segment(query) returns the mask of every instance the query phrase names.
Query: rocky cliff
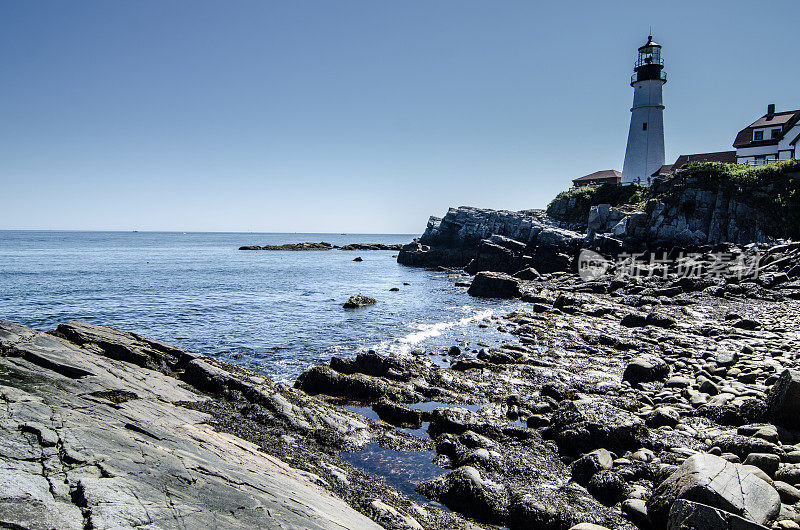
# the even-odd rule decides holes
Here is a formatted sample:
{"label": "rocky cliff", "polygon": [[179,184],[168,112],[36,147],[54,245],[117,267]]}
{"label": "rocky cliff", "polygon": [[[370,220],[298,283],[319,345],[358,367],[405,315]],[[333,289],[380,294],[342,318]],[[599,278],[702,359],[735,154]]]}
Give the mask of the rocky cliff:
{"label": "rocky cliff", "polygon": [[584,235],[557,227],[541,209],[518,212],[491,210],[462,206],[457,208],[451,208],[443,218],[431,217],[422,236],[402,248],[398,256],[398,263],[415,266],[432,266],[465,267],[472,272],[483,270],[515,272],[531,265],[544,272],[566,269],[583,242]]}
{"label": "rocky cliff", "polygon": [[731,164],[694,164],[678,172],[675,176],[655,182],[650,188],[605,185],[597,188],[583,188],[562,193],[549,206],[547,210],[499,211],[466,207],[451,208],[443,218],[431,217],[422,236],[402,248],[398,258],[398,263],[415,266],[464,267],[468,272],[489,271],[514,273],[531,266],[543,273],[570,269],[581,248],[591,248],[606,253],[653,251],[721,244],[772,243],[779,239],[800,239],[800,163],[793,161],[756,168]]}
{"label": "rocky cliff", "polygon": [[[606,202],[603,190],[576,190],[559,196],[548,208],[548,212],[560,225],[588,231],[589,235],[608,234],[633,247],[663,247],[729,243],[741,244],[764,243],[783,238],[800,239],[800,163],[790,162],[754,168],[725,164],[695,164],[680,171],[673,177],[655,182],[651,188],[641,190],[629,197],[634,203],[620,203]],[[576,219],[576,212],[584,213],[587,207],[589,211],[584,223]]]}

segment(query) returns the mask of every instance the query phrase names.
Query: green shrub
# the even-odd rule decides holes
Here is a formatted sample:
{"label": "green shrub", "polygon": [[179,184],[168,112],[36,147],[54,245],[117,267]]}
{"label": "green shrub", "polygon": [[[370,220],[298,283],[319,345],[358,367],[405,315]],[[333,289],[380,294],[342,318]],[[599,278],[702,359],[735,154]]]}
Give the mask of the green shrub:
{"label": "green shrub", "polygon": [[[588,217],[589,210],[593,206],[601,204],[608,204],[615,206],[630,204],[637,204],[642,201],[643,193],[646,188],[634,184],[625,186],[607,183],[596,187],[585,186],[560,193],[548,206],[547,211],[550,216],[563,221],[585,223]],[[555,204],[564,199],[575,199],[575,206],[568,211],[566,215],[559,215],[555,210]]]}

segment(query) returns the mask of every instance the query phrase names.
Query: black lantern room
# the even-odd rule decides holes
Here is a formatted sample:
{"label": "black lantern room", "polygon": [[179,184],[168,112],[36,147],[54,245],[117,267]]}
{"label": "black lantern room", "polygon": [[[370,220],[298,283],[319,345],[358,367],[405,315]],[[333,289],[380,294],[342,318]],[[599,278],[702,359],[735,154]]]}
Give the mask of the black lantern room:
{"label": "black lantern room", "polygon": [[638,49],[638,57],[631,80],[632,87],[636,82],[648,80],[659,80],[666,83],[666,74],[663,70],[664,66],[663,60],[661,57],[661,45],[652,40],[652,35],[650,35],[647,42]]}

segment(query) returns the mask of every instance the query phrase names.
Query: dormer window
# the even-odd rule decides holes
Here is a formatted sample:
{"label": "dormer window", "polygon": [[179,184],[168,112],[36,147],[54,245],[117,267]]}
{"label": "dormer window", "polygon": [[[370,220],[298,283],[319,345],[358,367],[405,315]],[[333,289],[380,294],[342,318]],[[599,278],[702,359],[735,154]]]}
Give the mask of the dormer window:
{"label": "dormer window", "polygon": [[781,129],[779,128],[775,128],[771,130],[771,139],[775,139],[778,138],[781,132]]}
{"label": "dormer window", "polygon": [[763,140],[764,132],[765,131],[761,130],[759,131],[754,131],[753,136],[753,140],[755,141],[759,141]]}

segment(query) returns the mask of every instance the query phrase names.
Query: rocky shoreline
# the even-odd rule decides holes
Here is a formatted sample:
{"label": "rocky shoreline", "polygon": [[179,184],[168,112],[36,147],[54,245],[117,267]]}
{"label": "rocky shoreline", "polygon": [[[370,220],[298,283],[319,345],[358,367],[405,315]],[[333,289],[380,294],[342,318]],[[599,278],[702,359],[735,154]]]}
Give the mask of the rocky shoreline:
{"label": "rocky shoreline", "polygon": [[[0,522],[25,526],[36,520],[60,528],[150,525],[164,527],[283,525],[309,527],[461,528],[490,527],[567,529],[587,522],[607,528],[799,528],[800,518],[800,372],[796,372],[800,343],[800,283],[795,275],[775,282],[697,284],[656,277],[584,282],[575,274],[555,272],[514,280],[523,299],[517,312],[475,323],[507,332],[508,341],[496,349],[461,343],[444,352],[418,352],[402,357],[363,353],[353,359],[335,358],[300,375],[293,389],[248,371],[101,325],[64,324],[48,335],[3,321],[0,331],[4,417],[2,474],[15,477],[0,502]],[[387,486],[401,469],[413,479],[421,461],[436,466],[409,492]],[[393,459],[387,469],[374,465],[372,458]]]}
{"label": "rocky shoreline", "polygon": [[[460,341],[445,350],[387,354],[370,351],[307,369],[290,387],[244,369],[108,327],[69,322],[46,334],[0,320],[1,472],[0,525],[15,528],[226,527],[445,529],[490,528],[573,530],[631,529],[800,530],[800,242],[776,241],[767,235],[774,217],[749,230],[740,215],[739,198],[720,188],[712,208],[710,194],[690,209],[681,201],[645,214],[589,204],[584,234],[538,210],[512,212],[460,207],[430,221],[422,237],[402,247],[396,260],[403,265],[442,268],[466,296],[517,299],[515,311],[476,321],[472,342]],[[394,250],[392,245],[356,244],[338,248],[324,242],[240,248],[250,250]],[[362,294],[349,299],[344,308],[364,308],[376,300]],[[481,341],[481,329],[507,337],[493,348]],[[739,244],[716,241],[735,232]]]}
{"label": "rocky shoreline", "polygon": [[[445,367],[423,355],[412,359],[394,359],[366,353],[353,360],[335,359],[300,376],[296,386],[333,404],[356,400],[372,408],[384,424],[395,425],[398,434],[424,426],[444,475],[420,484],[417,491],[476,521],[513,528],[567,528],[586,522],[609,528],[799,528],[800,446],[798,349],[800,345],[800,303],[786,296],[800,290],[798,279],[748,291],[735,284],[695,285],[657,278],[586,283],[573,274],[554,273],[520,283],[528,301],[520,310],[489,324],[507,330],[514,339],[499,349],[462,345],[449,351]],[[420,413],[418,404],[434,401],[442,406]]]}

